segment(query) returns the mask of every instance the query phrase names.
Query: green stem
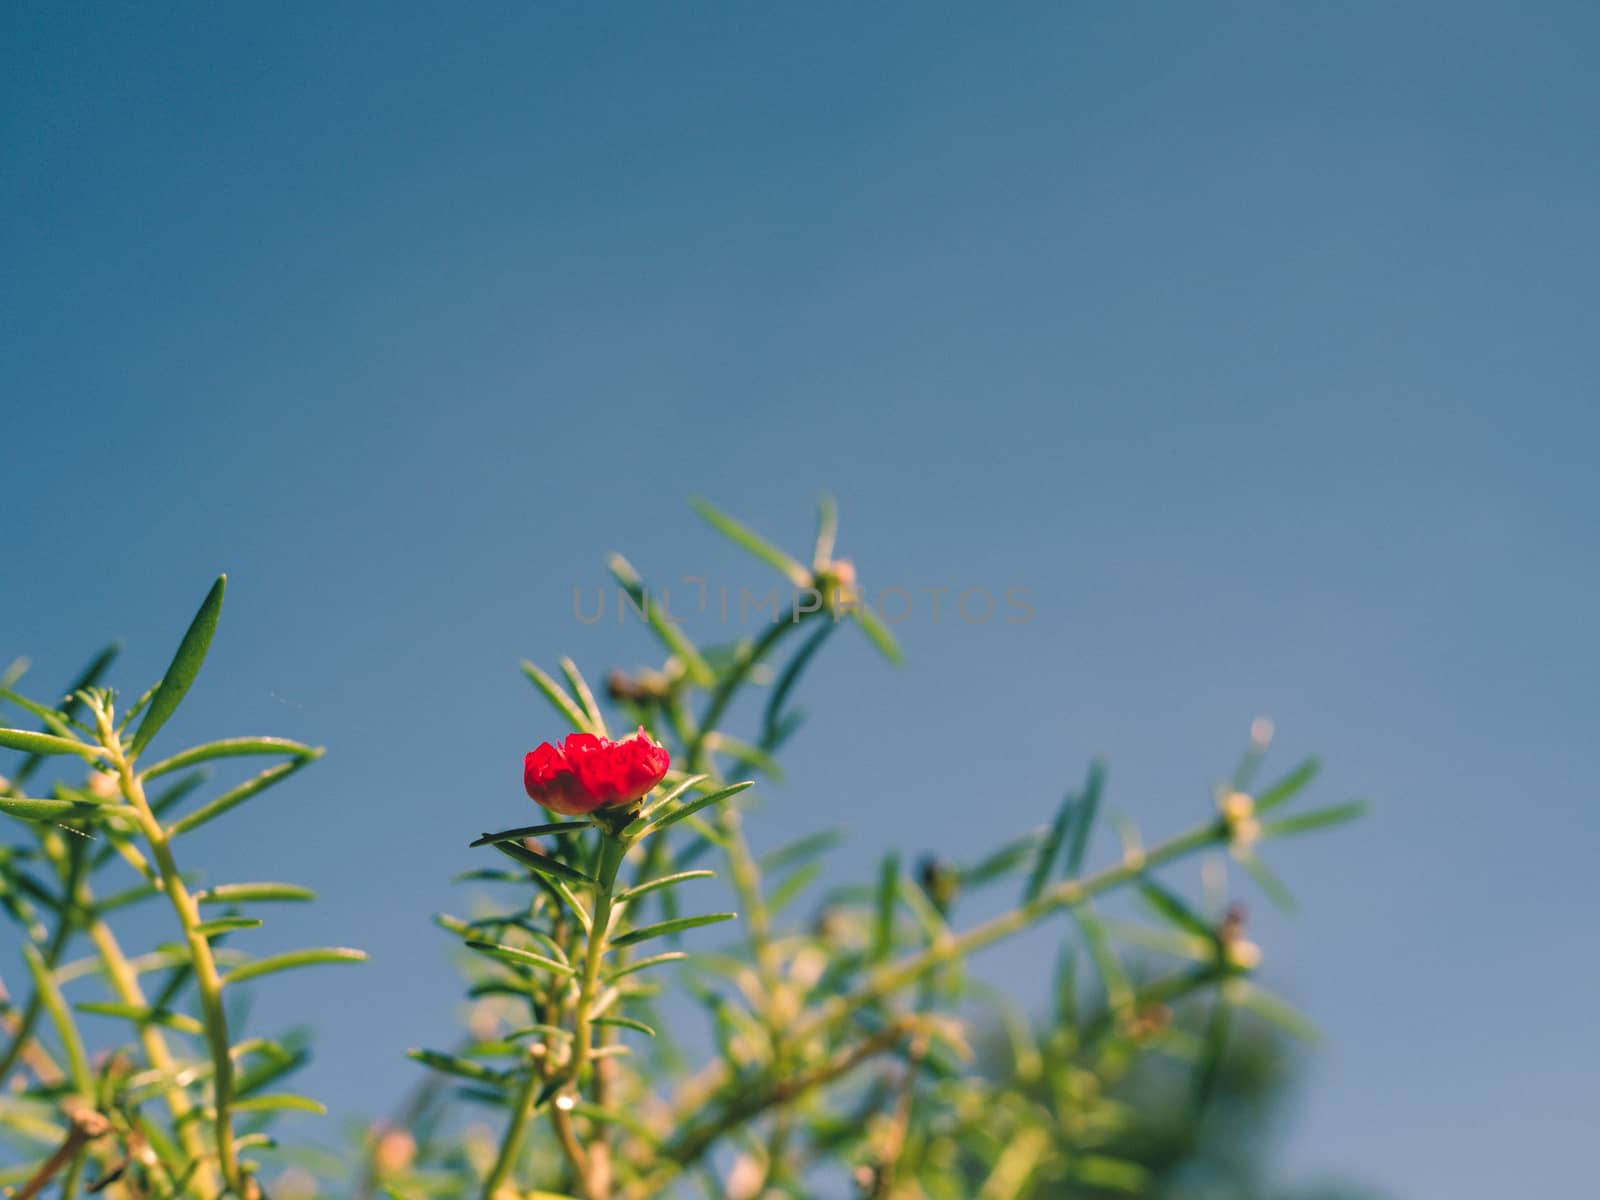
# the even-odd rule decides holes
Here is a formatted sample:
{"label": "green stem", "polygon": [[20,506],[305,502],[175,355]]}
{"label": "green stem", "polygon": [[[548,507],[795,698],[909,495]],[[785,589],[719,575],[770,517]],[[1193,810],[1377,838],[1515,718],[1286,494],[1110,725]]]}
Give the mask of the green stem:
{"label": "green stem", "polygon": [[245,1194],[231,1125],[234,1081],[230,1043],[222,994],[222,982],[208,939],[197,930],[202,921],[197,904],[184,883],[174,859],[168,835],[151,809],[140,777],[135,773],[106,710],[99,710],[97,714],[102,744],[119,780],[120,790],[135,812],[159,874],[160,883],[178,919],[192,966],[213,1070],[214,1126],[219,1169],[225,1188],[240,1196]]}
{"label": "green stem", "polygon": [[[826,1032],[946,963],[964,957],[1022,931],[1059,910],[1069,908],[1137,878],[1150,870],[1227,839],[1225,824],[1213,819],[1146,852],[1127,856],[1118,863],[1080,879],[1062,881],[1029,902],[993,918],[957,936],[951,936],[874,972],[866,983],[848,993],[832,998],[786,1034],[791,1046]],[[706,1114],[717,1091],[727,1082],[725,1065],[719,1061],[681,1093],[673,1109],[680,1115],[680,1132],[662,1156],[681,1169],[703,1154],[720,1135],[744,1123],[769,1107],[775,1090],[782,1088],[783,1080],[769,1081],[769,1086],[729,1096],[722,1106],[694,1125],[695,1114]]]}
{"label": "green stem", "polygon": [[809,1020],[796,1027],[793,1036],[797,1041],[829,1028],[863,1007],[874,1004],[942,964],[966,956],[1017,933],[1061,909],[1073,907],[1097,895],[1135,879],[1151,869],[1226,839],[1226,828],[1215,819],[1175,837],[1146,853],[1125,857],[1121,862],[1078,880],[1066,880],[1040,894],[1036,899],[978,925],[959,936],[948,938],[872,974],[867,983],[849,993],[830,999]]}
{"label": "green stem", "polygon": [[570,1070],[573,1081],[580,1081],[591,1054],[591,1011],[598,983],[613,907],[616,876],[626,848],[617,837],[603,836],[585,965],[576,1012],[574,1057]]}
{"label": "green stem", "polygon": [[[602,838],[584,967],[576,1009],[573,1058],[564,1073],[571,1082],[580,1083],[584,1071],[591,1063],[592,1009],[598,984],[614,902],[615,882],[626,847],[618,838],[607,834]],[[537,1105],[538,1096],[546,1081],[530,1062],[525,1082],[519,1092],[495,1162],[485,1181],[483,1193],[484,1200],[491,1200],[507,1182],[521,1149],[526,1130]],[[590,1180],[584,1179],[583,1184],[588,1189]]]}
{"label": "green stem", "polygon": [[496,1160],[485,1182],[482,1200],[492,1200],[508,1178],[520,1151],[525,1130],[533,1112],[543,1079],[531,1061],[527,1065],[526,1078],[517,1095],[510,1122],[502,1139]]}

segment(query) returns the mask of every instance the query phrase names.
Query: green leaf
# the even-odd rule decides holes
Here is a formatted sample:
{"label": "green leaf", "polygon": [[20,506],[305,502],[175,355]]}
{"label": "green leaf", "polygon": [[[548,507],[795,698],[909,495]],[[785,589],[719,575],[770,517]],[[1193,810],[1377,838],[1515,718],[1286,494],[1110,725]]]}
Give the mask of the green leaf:
{"label": "green leaf", "polygon": [[583,710],[552,677],[530,661],[524,660],[520,665],[522,671],[574,730],[588,730],[589,725]]}
{"label": "green leaf", "polygon": [[764,711],[762,723],[766,738],[769,742],[773,740],[779,728],[785,703],[810,661],[838,626],[836,621],[826,621],[818,624],[816,631],[806,640],[790,660],[778,678]]}
{"label": "green leaf", "polygon": [[960,883],[965,888],[975,887],[1005,876],[1036,852],[1047,831],[1043,830],[1036,830],[1011,841],[976,864],[959,872]]}
{"label": "green leaf", "polygon": [[775,781],[782,781],[784,774],[782,767],[773,756],[766,751],[752,744],[713,729],[702,740],[706,748],[727,757],[736,764],[751,767],[765,774]]}
{"label": "green leaf", "polygon": [[175,821],[167,830],[168,837],[174,837],[193,830],[215,819],[298,771],[321,755],[321,750],[315,750],[305,756],[268,768],[198,809]]}
{"label": "green leaf", "polygon": [[475,1081],[500,1085],[505,1078],[501,1072],[477,1062],[454,1055],[423,1049],[412,1049],[407,1052],[408,1057],[438,1071]]}
{"label": "green leaf", "polygon": [[1196,1073],[1194,1085],[1194,1105],[1197,1113],[1205,1109],[1214,1095],[1223,1069],[1231,1022],[1231,1006],[1219,997],[1214,1003],[1205,1033],[1201,1057]]}
{"label": "green leaf", "polygon": [[1185,931],[1210,942],[1216,939],[1216,930],[1189,907],[1186,902],[1154,880],[1147,877],[1139,882],[1138,887],[1141,896],[1156,913]]}
{"label": "green leaf", "polygon": [[240,916],[228,916],[205,921],[195,927],[195,932],[206,938],[222,933],[260,927],[263,923],[260,919]]}
{"label": "green leaf", "polygon": [[505,1035],[506,1040],[513,1041],[536,1035],[547,1038],[553,1037],[566,1041],[571,1041],[574,1035],[571,1031],[555,1025],[540,1023],[524,1027]]}
{"label": "green leaf", "polygon": [[689,957],[687,953],[682,951],[670,951],[639,959],[624,965],[608,973],[607,978],[608,982],[613,982],[630,974],[660,965],[685,959]]}
{"label": "green leaf", "polygon": [[190,688],[206,656],[219,619],[226,587],[226,575],[220,575],[213,585],[192,621],[146,710],[131,744],[132,755],[137,756],[173,714]]}
{"label": "green leaf", "polygon": [[1052,873],[1057,855],[1065,839],[1068,828],[1078,807],[1075,797],[1069,793],[1062,801],[1052,822],[1039,846],[1034,862],[1022,894],[1022,903],[1027,904],[1036,900],[1042,892]]}
{"label": "green leaf", "polygon": [[762,561],[775,568],[798,588],[810,587],[813,573],[801,564],[742,524],[701,498],[695,497],[690,502],[696,513],[732,541]]}
{"label": "green leaf", "polygon": [[806,862],[840,845],[846,839],[839,829],[829,829],[800,838],[765,854],[758,860],[762,872],[770,874],[792,864]]}
{"label": "green leaf", "polygon": [[1264,790],[1255,799],[1254,808],[1258,815],[1269,811],[1289,801],[1308,785],[1320,771],[1320,761],[1314,757],[1306,760],[1287,775]]}
{"label": "green leaf", "polygon": [[904,656],[895,638],[886,625],[861,602],[849,609],[849,613],[882,656],[891,664],[898,666],[904,663]]}
{"label": "green leaf", "polygon": [[0,688],[0,699],[7,700],[42,721],[51,733],[69,740],[77,740],[72,734],[70,725],[61,713],[54,709],[38,703],[7,688]]}
{"label": "green leaf", "polygon": [[1311,1043],[1320,1041],[1321,1035],[1315,1024],[1307,1017],[1285,1001],[1245,979],[1239,978],[1228,981],[1225,991],[1229,1000],[1278,1026],[1293,1036]]}
{"label": "green leaf", "polygon": [[86,1002],[73,1005],[78,1012],[126,1019],[138,1025],[157,1025],[195,1036],[203,1036],[205,1031],[203,1024],[191,1016],[173,1011],[134,1005],[111,1003]]}
{"label": "green leaf", "polygon": [[15,817],[37,821],[57,821],[69,816],[87,816],[101,812],[101,806],[66,800],[0,796],[0,811]]}
{"label": "green leaf", "polygon": [[1105,990],[1108,1008],[1118,1012],[1126,1010],[1133,1001],[1134,992],[1125,970],[1112,947],[1099,918],[1087,904],[1080,904],[1071,910],[1082,931],[1085,945],[1100,977]]}
{"label": "green leaf", "polygon": [[705,774],[694,774],[683,779],[645,807],[634,821],[641,826],[657,812],[677,799],[690,789],[708,778]]}
{"label": "green leaf", "polygon": [[837,504],[831,495],[823,494],[818,500],[818,532],[814,548],[813,561],[818,570],[832,561],[836,543],[838,520]]}
{"label": "green leaf", "polygon": [[1124,943],[1156,954],[1167,955],[1202,964],[1215,964],[1218,952],[1215,936],[1202,937],[1170,926],[1154,926],[1128,921],[1105,919],[1102,923],[1108,932]]}
{"label": "green leaf", "polygon": [[616,895],[616,902],[630,901],[656,890],[674,885],[689,880],[715,877],[715,871],[708,869],[696,869],[667,875],[629,887]]}
{"label": "green leaf", "polygon": [[699,686],[710,686],[715,677],[701,653],[663,613],[661,605],[651,601],[640,577],[628,561],[619,554],[614,554],[608,561],[609,568],[636,608],[643,613],[646,622],[659,639],[683,665],[690,680]]}
{"label": "green leaf", "polygon": [[272,882],[244,882],[218,885],[195,893],[197,903],[228,903],[310,901],[315,899],[315,893],[310,889],[292,884]]}
{"label": "green leaf", "polygon": [[273,737],[223,739],[193,747],[155,764],[141,772],[141,778],[148,780],[203,762],[221,758],[277,754],[307,759],[320,757],[323,751],[289,739]]}
{"label": "green leaf", "polygon": [[1279,911],[1292,914],[1298,907],[1296,899],[1283,881],[1257,856],[1251,853],[1240,853],[1235,856],[1241,867],[1252,879]]}
{"label": "green leaf", "polygon": [[743,781],[696,798],[656,819],[636,836],[640,838],[656,833],[693,815],[702,809],[726,799],[753,786],[753,781]]}
{"label": "green leaf", "polygon": [[567,978],[576,974],[572,967],[549,957],[526,950],[497,943],[474,939],[468,939],[465,944],[470,948],[503,961],[521,966],[533,966]]}
{"label": "green leaf", "polygon": [[898,855],[891,852],[881,860],[874,912],[873,935],[868,959],[873,962],[882,962],[892,949],[896,903],[899,894],[900,860]]}
{"label": "green leaf", "polygon": [[689,929],[736,919],[737,913],[726,912],[679,918],[636,928],[611,940],[611,946],[618,948],[633,945],[662,936],[678,933]]}
{"label": "green leaf", "polygon": [[317,948],[294,951],[246,963],[223,976],[221,981],[224,986],[240,983],[267,975],[306,966],[367,961],[367,953],[356,949],[338,947],[334,948]]}
{"label": "green leaf", "polygon": [[68,1072],[74,1087],[81,1095],[89,1096],[94,1094],[93,1078],[83,1043],[71,1016],[56,979],[44,957],[31,942],[23,942],[22,951],[35,985],[36,991],[58,1034],[67,1058]]}
{"label": "green leaf", "polygon": [[620,1027],[640,1032],[652,1038],[657,1036],[656,1031],[650,1026],[640,1021],[625,1017],[599,1017],[590,1022],[595,1025]]}
{"label": "green leaf", "polygon": [[7,728],[0,728],[0,748],[12,749],[38,756],[66,754],[73,754],[90,761],[100,757],[99,749],[73,739],[31,731]]}
{"label": "green leaf", "polygon": [[814,862],[799,868],[786,877],[771,891],[767,903],[767,908],[770,914],[777,914],[820,876],[823,867],[821,863]]}
{"label": "green leaf", "polygon": [[547,877],[590,885],[597,882],[590,876],[550,856],[533,852],[516,842],[495,842],[494,848],[531,870]]}
{"label": "green leaf", "polygon": [[594,694],[573,660],[568,657],[564,657],[559,661],[563,674],[582,707],[585,718],[584,728],[601,737],[608,736],[605,721]]}
{"label": "green leaf", "polygon": [[1364,801],[1355,801],[1313,810],[1293,817],[1262,823],[1259,830],[1263,839],[1290,835],[1337,826],[1365,815],[1370,806]]}
{"label": "green leaf", "polygon": [[545,836],[567,832],[573,832],[593,828],[592,822],[584,821],[565,821],[516,828],[492,834],[486,833],[469,844],[469,848],[505,842],[520,841],[525,838]]}
{"label": "green leaf", "polygon": [[1103,761],[1097,760],[1091,764],[1078,807],[1078,812],[1066,861],[1066,873],[1069,878],[1075,878],[1081,871],[1088,847],[1090,835],[1097,817],[1105,780],[1105,767]]}
{"label": "green leaf", "polygon": [[[95,657],[67,690],[67,697],[59,712],[70,720],[83,705],[78,693],[97,684],[123,648],[120,642],[113,642]],[[20,785],[32,776],[42,762],[42,756],[33,752],[19,764],[13,776],[13,786]],[[16,681],[14,677],[5,686]]]}

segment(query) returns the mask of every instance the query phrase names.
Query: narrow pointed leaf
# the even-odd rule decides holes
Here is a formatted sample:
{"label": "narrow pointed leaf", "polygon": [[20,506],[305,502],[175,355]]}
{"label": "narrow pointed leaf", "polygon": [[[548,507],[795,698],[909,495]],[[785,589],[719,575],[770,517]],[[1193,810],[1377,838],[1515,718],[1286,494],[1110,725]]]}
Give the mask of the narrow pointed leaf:
{"label": "narrow pointed leaf", "polygon": [[613,939],[611,945],[618,948],[636,944],[659,937],[677,933],[698,927],[736,919],[737,913],[726,912],[678,918],[634,929]]}
{"label": "narrow pointed leaf", "polygon": [[1091,766],[1079,803],[1065,865],[1066,874],[1070,878],[1078,877],[1084,863],[1092,831],[1097,818],[1105,781],[1105,766],[1097,759]]}
{"label": "narrow pointed leaf", "polygon": [[1253,880],[1275,907],[1286,913],[1293,913],[1299,907],[1296,899],[1285,883],[1257,855],[1245,853],[1236,856],[1240,866]]}
{"label": "narrow pointed leaf", "polygon": [[682,951],[668,951],[631,962],[608,973],[607,980],[613,982],[630,974],[660,965],[685,959],[689,957],[687,953]]}
{"label": "narrow pointed leaf", "polygon": [[49,732],[69,740],[77,740],[63,714],[54,709],[36,702],[7,688],[0,688],[0,699],[8,701],[34,716],[45,724]]}
{"label": "narrow pointed leaf", "polygon": [[813,574],[804,566],[736,520],[697,496],[689,501],[697,514],[732,541],[762,561],[775,568],[797,587],[808,587]]}
{"label": "narrow pointed leaf", "polygon": [[186,1014],[165,1010],[126,1004],[85,1002],[73,1005],[77,1011],[95,1015],[101,1015],[126,1019],[138,1025],[157,1025],[195,1036],[204,1036],[204,1027],[200,1021]]}
{"label": "narrow pointed leaf", "polygon": [[805,641],[786,666],[778,678],[764,711],[763,724],[768,742],[774,738],[783,718],[786,701],[813,657],[838,626],[836,621],[826,621],[818,624],[817,630]]}
{"label": "narrow pointed leaf", "polygon": [[[78,694],[81,690],[94,686],[98,683],[122,649],[121,642],[114,642],[101,651],[88,665],[67,690],[67,697],[60,709],[62,716],[70,718],[83,706]],[[13,777],[13,785],[17,786],[29,779],[42,763],[44,757],[37,753],[30,753],[18,766]],[[16,682],[14,677],[6,685]]]}
{"label": "narrow pointed leaf", "polygon": [[71,816],[86,816],[100,813],[100,806],[68,800],[0,796],[0,811],[19,818],[38,821],[56,821]]}
{"label": "narrow pointed leaf", "polygon": [[515,965],[536,967],[558,975],[569,977],[576,973],[572,967],[549,957],[516,947],[469,938],[465,943],[468,947],[490,956]]}
{"label": "narrow pointed leaf", "polygon": [[894,920],[897,899],[899,894],[900,860],[898,854],[888,853],[881,861],[875,899],[873,933],[869,954],[870,962],[881,962],[887,957],[893,946]]}
{"label": "narrow pointed leaf", "polygon": [[425,1049],[412,1049],[407,1052],[408,1057],[431,1068],[445,1073],[480,1082],[500,1084],[504,1078],[501,1072],[477,1062],[458,1056]]}
{"label": "narrow pointed leaf", "polygon": [[524,839],[585,830],[593,827],[591,823],[586,821],[563,821],[515,828],[491,834],[485,833],[469,844],[469,848],[505,842],[520,841]]}
{"label": "narrow pointed leaf", "polygon": [[589,725],[583,710],[552,677],[530,661],[524,660],[520,665],[521,670],[574,730],[587,730]]}
{"label": "narrow pointed leaf", "polygon": [[1321,1032],[1311,1020],[1287,1002],[1245,979],[1233,979],[1227,985],[1227,996],[1235,1004],[1278,1026],[1293,1036],[1311,1043],[1320,1042]]}
{"label": "narrow pointed leaf", "polygon": [[762,871],[769,874],[793,864],[806,862],[840,845],[846,839],[839,829],[830,829],[803,837],[767,853],[760,858],[759,864]]}
{"label": "narrow pointed leaf", "polygon": [[1031,903],[1041,894],[1052,873],[1056,859],[1078,806],[1076,798],[1069,793],[1062,801],[1052,822],[1035,856],[1034,863],[1022,893],[1022,903]]}
{"label": "narrow pointed leaf", "polygon": [[315,893],[310,889],[293,884],[272,882],[245,882],[224,884],[196,892],[195,899],[200,903],[226,903],[310,901],[315,899]]}
{"label": "narrow pointed leaf", "polygon": [[98,749],[73,739],[51,734],[8,728],[0,728],[0,747],[39,756],[73,754],[91,761],[101,756]]}
{"label": "narrow pointed leaf", "polygon": [[267,975],[306,966],[361,962],[366,961],[368,956],[364,951],[348,948],[314,948],[290,952],[246,963],[223,976],[222,981],[224,986],[240,983]]}
{"label": "narrow pointed leaf", "polygon": [[255,1095],[236,1101],[233,1106],[235,1112],[252,1113],[290,1111],[299,1111],[325,1115],[327,1110],[324,1105],[314,1099],[290,1093],[272,1093]]}
{"label": "narrow pointed leaf", "polygon": [[628,561],[619,554],[613,554],[608,562],[610,569],[636,608],[643,613],[646,622],[659,639],[683,665],[689,678],[699,686],[709,686],[716,677],[700,652],[662,611],[662,605],[649,596],[639,575]]}
{"label": "narrow pointed leaf", "polygon": [[141,773],[144,780],[152,779],[200,763],[222,758],[282,754],[299,758],[320,756],[322,750],[288,739],[272,737],[223,739],[193,747],[152,765]]}
{"label": "narrow pointed leaf", "polygon": [[596,1019],[591,1023],[598,1025],[625,1028],[640,1032],[652,1038],[657,1036],[656,1031],[650,1026],[640,1021],[625,1017],[602,1017]]}
{"label": "narrow pointed leaf", "polygon": [[1320,761],[1314,757],[1306,760],[1287,775],[1264,790],[1255,799],[1255,810],[1258,815],[1272,810],[1291,800],[1315,778],[1320,769]]}
{"label": "narrow pointed leaf", "polygon": [[175,821],[167,830],[169,838],[191,831],[217,818],[303,768],[321,755],[319,750],[306,756],[270,767],[198,809]]}
{"label": "narrow pointed leaf", "polygon": [[1262,838],[1284,836],[1333,827],[1361,817],[1368,811],[1369,805],[1362,800],[1313,810],[1288,818],[1262,823],[1260,829]]}
{"label": "narrow pointed leaf", "polygon": [[894,666],[904,665],[904,656],[895,638],[887,626],[863,603],[850,610],[850,614],[864,633],[886,660]]}
{"label": "narrow pointed leaf", "polygon": [[88,1096],[93,1094],[93,1079],[84,1045],[70,1014],[56,978],[39,950],[31,942],[23,942],[22,951],[39,997],[56,1030],[66,1055],[69,1075],[78,1093]]}
{"label": "narrow pointed leaf", "polygon": [[137,756],[173,714],[190,688],[206,656],[219,619],[226,587],[226,574],[216,580],[189,626],[168,668],[150,701],[132,741],[132,754]]}
{"label": "narrow pointed leaf", "polygon": [[591,885],[596,882],[592,877],[550,856],[531,851],[517,842],[495,842],[494,848],[531,870],[550,878]]}
{"label": "narrow pointed leaf", "polygon": [[708,869],[697,869],[671,874],[633,886],[617,894],[617,901],[632,900],[656,890],[694,879],[711,878],[715,877],[715,871]]}
{"label": "narrow pointed leaf", "polygon": [[603,715],[591,689],[573,660],[564,656],[560,661],[560,666],[573,694],[581,705],[585,720],[581,727],[601,737],[608,736],[607,730]]}
{"label": "narrow pointed leaf", "polygon": [[694,799],[656,819],[638,835],[641,837],[658,832],[690,817],[704,808],[722,801],[753,786],[753,781],[743,781]]}
{"label": "narrow pointed leaf", "polygon": [[970,868],[962,869],[959,874],[960,881],[963,887],[975,887],[1001,878],[1035,855],[1048,831],[1040,828],[1006,844]]}
{"label": "narrow pointed leaf", "polygon": [[259,918],[236,916],[230,916],[205,921],[195,927],[195,931],[203,937],[209,937],[223,933],[260,927],[263,923]]}
{"label": "narrow pointed leaf", "polygon": [[1140,894],[1150,908],[1176,926],[1198,937],[1210,940],[1215,939],[1215,930],[1180,897],[1169,891],[1153,879],[1145,878],[1138,885]]}

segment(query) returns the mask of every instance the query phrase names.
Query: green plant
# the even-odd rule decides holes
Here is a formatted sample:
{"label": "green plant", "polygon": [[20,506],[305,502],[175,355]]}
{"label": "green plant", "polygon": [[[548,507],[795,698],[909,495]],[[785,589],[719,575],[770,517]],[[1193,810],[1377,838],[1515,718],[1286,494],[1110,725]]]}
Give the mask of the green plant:
{"label": "green plant", "polygon": [[[285,779],[321,755],[320,750],[278,738],[237,738],[196,746],[145,765],[146,750],[182,702],[204,661],[221,611],[226,579],[216,580],[161,680],[119,714],[115,692],[99,684],[117,655],[114,647],[100,654],[55,709],[15,692],[19,669],[9,672],[0,696],[40,721],[44,730],[0,729],[0,745],[26,755],[0,794],[0,812],[23,820],[34,840],[6,846],[0,864],[5,909],[25,932],[23,954],[33,985],[27,1002],[4,1013],[0,1081],[19,1071],[26,1086],[0,1103],[7,1132],[56,1146],[40,1165],[7,1172],[24,1200],[60,1176],[63,1195],[70,1195],[86,1162],[100,1163],[96,1190],[124,1179],[134,1195],[249,1195],[256,1190],[249,1150],[272,1145],[266,1126],[275,1111],[321,1107],[297,1095],[267,1090],[304,1061],[306,1051],[295,1039],[233,1038],[224,991],[268,974],[317,963],[358,961],[365,955],[350,949],[313,949],[259,959],[232,948],[233,936],[263,923],[245,909],[262,902],[311,899],[309,891],[280,883],[228,883],[198,889],[177,864],[181,838]],[[130,905],[165,897],[181,941],[135,957],[125,952],[111,924]],[[202,763],[240,756],[276,758],[274,765],[198,807],[182,808],[203,782]],[[121,1018],[133,1027],[136,1042],[92,1062],[76,1019],[77,1012]],[[57,782],[42,799],[22,790],[51,756],[80,761],[86,773],[76,783]],[[117,863],[133,871],[133,884],[108,893],[95,885]],[[64,988],[82,982],[98,983],[103,998],[68,1004]],[[87,959],[65,958],[81,938],[93,948]],[[53,1045],[39,1027],[44,1018],[55,1033]]]}
{"label": "green plant", "polygon": [[[560,680],[528,662],[522,668],[565,728],[604,737],[609,723],[646,728],[669,749],[673,766],[655,793],[578,817],[483,833],[473,844],[497,858],[465,879],[495,896],[471,916],[438,918],[462,951],[469,1003],[466,1033],[447,1048],[411,1052],[434,1073],[346,1157],[282,1150],[278,1193],[331,1187],[357,1196],[646,1199],[701,1186],[712,1197],[847,1195],[965,1200],[1148,1189],[1152,1176],[1128,1147],[1133,1120],[1117,1085],[1152,1055],[1183,1061],[1187,1103],[1202,1112],[1216,1089],[1233,1012],[1242,1007],[1298,1031],[1303,1021],[1251,979],[1259,957],[1235,908],[1183,898],[1161,875],[1175,861],[1211,851],[1242,866],[1274,900],[1285,891],[1256,853],[1260,842],[1349,820],[1359,804],[1282,815],[1316,774],[1310,762],[1252,793],[1271,730],[1258,723],[1245,756],[1193,828],[1148,847],[1127,823],[1118,856],[1090,867],[1107,777],[1097,763],[1044,826],[967,863],[927,857],[912,871],[896,846],[867,886],[834,885],[824,875],[831,831],[761,850],[745,825],[759,780],[780,778],[779,756],[803,720],[792,700],[806,670],[842,623],[855,623],[891,662],[900,651],[857,594],[854,566],[835,557],[836,514],[825,502],[808,565],[704,503],[700,514],[806,596],[750,638],[702,648],[662,614],[631,565],[613,556],[610,569],[664,647],[660,668],[608,677],[605,706],[574,663],[562,659]],[[172,856],[176,839],[311,761],[316,750],[268,738],[210,744],[142,768],[139,755],[187,691],[217,621],[219,581],[158,688],[121,718],[99,680],[112,656],[103,654],[58,709],[3,693],[44,725],[44,731],[0,730],[0,744],[27,753],[0,805],[34,836],[0,857],[6,912],[24,929],[34,984],[29,1000],[5,1012],[10,1047],[0,1075],[24,1082],[0,1107],[9,1131],[52,1149],[13,1177],[73,1179],[90,1159],[134,1196],[247,1194],[258,1172],[242,1155],[270,1153],[256,1114],[301,1100],[262,1092],[304,1056],[294,1043],[229,1041],[224,989],[279,968],[356,956],[343,950],[242,962],[220,943],[254,921],[236,910],[202,923],[196,902],[301,898],[279,884],[191,893]],[[1016,1004],[968,971],[970,955],[1058,916],[1077,930],[1062,953],[1051,1021],[1035,1032]],[[110,984],[111,999],[77,1004],[130,1019],[139,1038],[91,1068],[62,989],[94,978]],[[183,942],[134,961],[117,950],[106,919],[124,904],[165,893]],[[282,762],[186,816],[167,819],[194,786],[186,770],[212,757],[275,754]],[[973,1068],[969,1029],[1009,1028],[1014,1069],[1000,1079]],[[90,776],[31,800],[21,790],[47,754],[81,758]],[[718,875],[732,894],[739,935],[719,948],[713,940],[735,914],[691,902]],[[139,872],[133,893],[101,899],[91,884],[115,860]],[[1102,911],[1114,891],[1140,901],[1156,923],[1132,925]],[[962,920],[974,897],[1011,887],[1012,901],[975,924]],[[169,1029],[204,1043],[208,1058],[177,1053],[163,1038]],[[97,948],[87,965],[63,957],[82,934]],[[1205,1013],[1201,1035],[1170,1016],[1174,1010]],[[736,736],[729,716],[757,710],[752,729]],[[152,798],[144,783],[169,775],[178,782]],[[1160,969],[1128,947],[1179,959]]]}

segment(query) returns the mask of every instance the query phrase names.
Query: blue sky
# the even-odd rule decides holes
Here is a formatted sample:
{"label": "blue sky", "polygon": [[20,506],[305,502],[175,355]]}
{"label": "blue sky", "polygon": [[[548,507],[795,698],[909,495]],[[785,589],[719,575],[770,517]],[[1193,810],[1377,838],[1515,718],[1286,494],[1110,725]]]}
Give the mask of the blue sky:
{"label": "blue sky", "polygon": [[[1304,908],[1288,920],[1254,906],[1270,979],[1327,1030],[1285,1131],[1284,1172],[1302,1180],[1336,1169],[1418,1197],[1569,1193],[1590,1176],[1582,1138],[1600,1101],[1600,1045],[1588,1017],[1599,839],[1587,758],[1595,726],[1596,306],[1595,9],[1585,5],[470,5],[104,8],[24,3],[0,15],[0,360],[3,370],[0,656],[31,655],[35,691],[55,689],[107,637],[128,638],[120,683],[134,693],[156,675],[214,573],[233,580],[219,642],[172,740],[268,731],[328,745],[329,757],[280,793],[195,837],[219,878],[295,877],[324,891],[318,909],[275,915],[262,947],[349,941],[372,950],[372,965],[261,989],[261,1020],[319,1025],[322,1051],[305,1084],[344,1113],[384,1108],[415,1074],[402,1049],[445,1040],[456,992],[430,913],[463,904],[448,885],[476,831],[524,819],[519,754],[556,730],[514,667],[571,653],[593,673],[653,656],[639,628],[574,620],[571,589],[601,581],[605,553],[621,549],[652,577],[763,584],[682,502],[699,492],[795,548],[810,536],[814,496],[831,490],[867,587],[1030,589],[1032,622],[904,621],[907,668],[885,669],[858,639],[842,640],[809,685],[813,719],[752,830],[759,842],[838,822],[853,829],[840,869],[861,869],[889,843],[959,852],[978,813],[1000,837],[1041,820],[1094,753],[1111,759],[1111,801],[1155,835],[1195,820],[1259,712],[1278,722],[1280,766],[1313,749],[1328,761],[1321,797],[1372,796],[1378,813],[1359,827],[1277,852]],[[1036,943],[990,954],[986,969],[1039,993]]]}

